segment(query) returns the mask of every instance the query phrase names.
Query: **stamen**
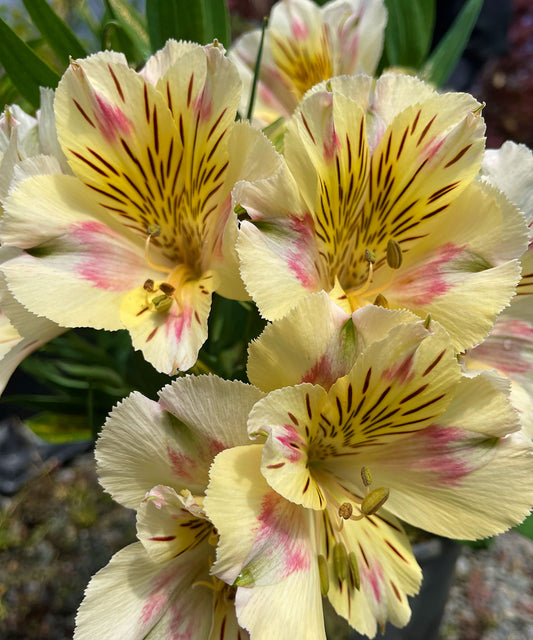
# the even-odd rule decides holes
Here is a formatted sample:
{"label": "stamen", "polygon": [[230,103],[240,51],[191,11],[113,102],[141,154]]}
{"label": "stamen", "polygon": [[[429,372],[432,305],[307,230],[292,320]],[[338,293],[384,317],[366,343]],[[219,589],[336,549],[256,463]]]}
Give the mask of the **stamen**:
{"label": "stamen", "polygon": [[143,289],[151,293],[155,291],[154,286],[154,282],[152,279],[148,279],[144,282],[143,287]]}
{"label": "stamen", "polygon": [[352,516],[353,512],[353,508],[351,504],[347,502],[346,502],[342,504],[341,504],[338,511],[338,515],[344,520],[348,519]]}
{"label": "stamen", "polygon": [[387,259],[387,263],[391,269],[395,270],[400,268],[403,259],[402,254],[402,250],[398,242],[391,238],[388,242],[387,247],[386,255]]}
{"label": "stamen", "polygon": [[[159,232],[155,234],[149,234],[146,240],[145,245],[145,259],[149,266],[156,270],[157,270],[169,275],[172,271],[172,268],[164,267],[155,263],[150,259],[149,254],[150,243],[152,237],[156,237],[160,233],[160,229],[158,226]],[[148,230],[152,227],[158,225],[149,225]]]}
{"label": "stamen", "polygon": [[175,287],[168,283],[164,282],[159,285],[159,289],[166,295],[168,296],[172,296],[175,291]]}
{"label": "stamen", "polygon": [[374,305],[379,306],[385,308],[390,308],[387,300],[386,297],[379,293],[376,297],[373,303]]}
{"label": "stamen", "polygon": [[361,476],[364,486],[368,488],[372,483],[372,476],[370,471],[368,467],[364,466],[361,469]]}
{"label": "stamen", "polygon": [[360,507],[361,513],[366,516],[374,515],[383,505],[389,497],[389,489],[385,488],[378,488],[368,494],[363,501]]}
{"label": "stamen", "polygon": [[154,297],[152,300],[152,304],[153,304],[157,312],[165,312],[169,310],[172,305],[173,299],[163,293],[162,295]]}
{"label": "stamen", "polygon": [[430,329],[431,321],[432,319],[430,314],[428,314],[424,322],[424,327],[428,330]]}
{"label": "stamen", "polygon": [[333,551],[333,555],[335,572],[339,580],[344,581],[348,567],[348,559],[345,546],[342,542],[335,544]]}
{"label": "stamen", "polygon": [[318,555],[318,564],[321,593],[323,597],[327,596],[329,589],[329,576],[328,567],[326,559],[323,555]]}
{"label": "stamen", "polygon": [[348,559],[348,564],[350,579],[351,584],[355,589],[360,590],[360,577],[357,560],[355,552],[350,552]]}

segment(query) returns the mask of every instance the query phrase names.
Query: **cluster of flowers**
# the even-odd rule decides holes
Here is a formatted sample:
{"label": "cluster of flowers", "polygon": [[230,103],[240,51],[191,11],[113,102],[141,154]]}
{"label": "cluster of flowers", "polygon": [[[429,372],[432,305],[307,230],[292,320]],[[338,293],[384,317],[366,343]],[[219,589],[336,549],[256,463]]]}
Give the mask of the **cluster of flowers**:
{"label": "cluster of flowers", "polygon": [[[100,483],[120,503],[137,511],[138,542],[122,550],[91,580],[78,614],[75,638],[325,638],[322,596],[358,631],[371,637],[388,622],[403,627],[410,615],[407,597],[418,592],[422,576],[401,522],[444,536],[473,540],[504,531],[524,519],[533,504],[532,411],[533,316],[529,296],[533,291],[533,261],[528,226],[533,218],[533,154],[524,147],[508,143],[498,151],[485,151],[482,106],[468,94],[440,93],[417,78],[394,72],[372,79],[381,51],[386,14],[381,1],[337,0],[320,9],[308,0],[283,0],[274,8],[265,41],[254,122],[235,120],[246,108],[260,33],[246,34],[226,56],[222,47],[171,41],[136,73],[118,53],[104,52],[71,63],[55,93],[45,91],[38,123],[15,107],[6,110],[0,126],[1,163],[2,383],[29,352],[69,327],[128,328],[134,345],[158,370],[172,374],[192,368],[206,339],[212,292],[237,300],[253,299],[269,325],[249,347],[248,384],[209,376],[181,376],[161,391],[158,403],[134,392],[111,412],[96,446]],[[285,116],[279,152],[260,129]]]}

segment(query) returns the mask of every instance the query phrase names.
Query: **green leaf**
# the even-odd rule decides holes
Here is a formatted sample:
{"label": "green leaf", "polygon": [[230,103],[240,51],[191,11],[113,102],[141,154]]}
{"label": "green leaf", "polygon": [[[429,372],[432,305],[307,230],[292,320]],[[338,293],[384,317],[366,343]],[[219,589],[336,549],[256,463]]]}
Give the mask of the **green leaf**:
{"label": "green leaf", "polygon": [[144,20],[140,13],[128,2],[124,0],[105,0],[109,10],[115,19],[127,34],[138,51],[141,58],[145,60],[151,55],[150,40],[146,28]]}
{"label": "green leaf", "polygon": [[223,44],[225,48],[229,48],[231,41],[231,33],[229,11],[225,0],[202,0],[205,6],[205,33],[204,35],[206,42],[211,42],[216,39]]}
{"label": "green leaf", "polygon": [[533,540],[533,512],[531,512],[529,516],[519,525],[516,528],[516,530],[526,537]]}
{"label": "green leaf", "polygon": [[385,48],[390,66],[400,66],[418,69],[424,62],[428,53],[431,43],[435,19],[435,0],[384,0],[388,13],[388,19],[385,34]]}
{"label": "green leaf", "polygon": [[34,108],[38,108],[40,104],[39,86],[55,88],[60,80],[59,76],[35,54],[31,50],[4,21],[0,19],[0,61],[11,80],[23,97],[27,99]]}
{"label": "green leaf", "polygon": [[58,15],[54,11],[45,0],[23,0],[23,3],[32,21],[43,36],[48,44],[65,66],[69,65],[69,56],[76,58],[82,58],[87,56],[87,53],[74,34]]}
{"label": "green leaf", "polygon": [[37,436],[50,443],[66,443],[83,441],[92,439],[92,432],[88,425],[87,416],[73,415],[61,413],[42,412],[25,421],[29,427]]}
{"label": "green leaf", "polygon": [[256,59],[254,69],[254,73],[249,104],[247,112],[247,119],[251,120],[253,112],[254,105],[257,85],[259,78],[260,65],[261,61],[264,43],[266,28],[269,20],[265,17],[262,22],[262,29],[260,42]]}
{"label": "green leaf", "polygon": [[206,34],[205,25],[205,8],[203,0],[146,0],[146,10],[148,29],[152,51],[154,52],[162,48],[168,39],[173,38],[177,40],[189,40],[193,42],[204,43]]}
{"label": "green leaf", "polygon": [[422,76],[439,87],[444,85],[448,79],[462,54],[467,44],[483,4],[483,0],[467,0],[453,24],[432,53],[422,70]]}

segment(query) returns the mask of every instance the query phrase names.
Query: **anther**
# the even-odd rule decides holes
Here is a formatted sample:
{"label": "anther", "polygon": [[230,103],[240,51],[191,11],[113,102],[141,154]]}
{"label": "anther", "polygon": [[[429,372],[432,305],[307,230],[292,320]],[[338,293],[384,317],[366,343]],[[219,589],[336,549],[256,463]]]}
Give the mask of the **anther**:
{"label": "anther", "polygon": [[154,292],[154,281],[151,279],[147,279],[144,283],[142,288],[148,292]]}
{"label": "anther", "polygon": [[361,504],[360,509],[365,516],[369,516],[375,514],[383,505],[389,497],[389,489],[385,488],[379,488],[372,491],[366,496]]}
{"label": "anther", "polygon": [[388,242],[386,251],[387,263],[391,269],[399,269],[402,263],[402,250],[398,242],[391,238]]}
{"label": "anther", "polygon": [[247,215],[247,211],[242,205],[238,204],[234,207],[234,212],[237,216],[246,215]]}
{"label": "anther", "polygon": [[150,237],[156,237],[160,235],[161,233],[161,228],[159,225],[155,224],[150,224],[147,228],[147,232]]}
{"label": "anther", "polygon": [[376,257],[375,253],[372,249],[367,248],[365,251],[364,256],[365,254],[365,260],[371,264],[374,264],[376,261]]}
{"label": "anther", "polygon": [[432,319],[430,314],[428,314],[424,322],[424,327],[428,330],[430,329],[431,321]]}
{"label": "anther", "polygon": [[340,505],[338,512],[339,515],[342,519],[347,520],[352,516],[353,512],[353,508],[351,504],[347,502],[345,502]]}
{"label": "anther", "polygon": [[326,559],[323,555],[318,555],[318,564],[321,593],[323,597],[327,596],[329,589],[329,576],[328,567]]}
{"label": "anther", "polygon": [[348,564],[348,560],[345,546],[342,542],[335,544],[333,551],[333,556],[334,562],[335,572],[339,580],[343,581],[346,577],[347,566]]}
{"label": "anther", "polygon": [[355,589],[360,590],[360,577],[357,560],[355,552],[350,552],[348,559],[348,564],[350,579],[351,584]]}
{"label": "anther", "polygon": [[373,303],[374,305],[386,308],[390,308],[387,300],[386,297],[381,294],[378,294],[375,299]]}
{"label": "anther", "polygon": [[175,287],[169,284],[169,283],[164,282],[159,285],[159,289],[166,295],[168,296],[172,296],[175,291]]}
{"label": "anther", "polygon": [[364,466],[361,469],[361,475],[362,481],[365,487],[369,487],[372,483],[372,476],[370,471],[368,467]]}

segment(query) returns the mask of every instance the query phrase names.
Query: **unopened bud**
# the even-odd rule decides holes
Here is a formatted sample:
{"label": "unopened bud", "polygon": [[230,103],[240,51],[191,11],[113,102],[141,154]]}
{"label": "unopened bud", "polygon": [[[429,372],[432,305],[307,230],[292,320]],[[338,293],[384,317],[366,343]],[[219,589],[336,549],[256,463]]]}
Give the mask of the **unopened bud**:
{"label": "unopened bud", "polygon": [[387,300],[386,297],[381,294],[378,294],[375,299],[373,304],[380,307],[389,308],[389,305]]}
{"label": "unopened bud", "polygon": [[234,213],[238,216],[243,215],[247,215],[247,211],[242,205],[238,204],[237,204],[234,209]]}
{"label": "unopened bud", "polygon": [[388,242],[386,254],[387,258],[387,262],[389,266],[393,269],[399,269],[402,263],[402,251],[400,246],[398,242],[391,238]]}
{"label": "unopened bud", "polygon": [[326,559],[323,555],[318,555],[318,563],[319,575],[321,591],[322,596],[326,596],[329,590],[329,576],[328,567]]}
{"label": "unopened bud", "polygon": [[366,516],[374,515],[383,505],[389,497],[389,489],[385,488],[379,488],[370,492],[368,496],[366,496],[362,503],[360,508],[362,513]]}
{"label": "unopened bud", "polygon": [[335,545],[333,551],[333,556],[334,562],[335,572],[339,580],[343,581],[346,577],[347,565],[347,557],[346,548],[342,542]]}

